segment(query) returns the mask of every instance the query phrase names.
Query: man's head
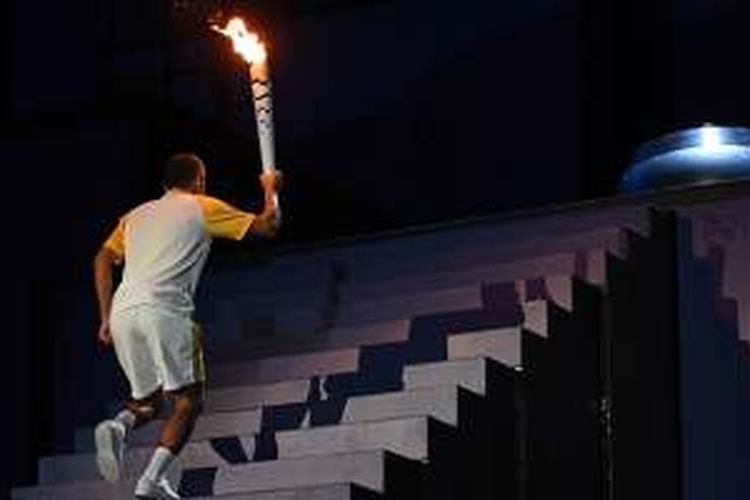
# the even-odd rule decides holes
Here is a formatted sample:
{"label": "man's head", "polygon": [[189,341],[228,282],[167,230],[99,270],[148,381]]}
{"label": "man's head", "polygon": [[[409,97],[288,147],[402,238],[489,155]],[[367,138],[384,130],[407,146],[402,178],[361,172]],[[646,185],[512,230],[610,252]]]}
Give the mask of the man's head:
{"label": "man's head", "polygon": [[175,188],[198,194],[205,194],[205,188],[206,170],[202,161],[197,155],[190,153],[178,153],[169,158],[165,163],[163,179],[163,187],[167,190]]}

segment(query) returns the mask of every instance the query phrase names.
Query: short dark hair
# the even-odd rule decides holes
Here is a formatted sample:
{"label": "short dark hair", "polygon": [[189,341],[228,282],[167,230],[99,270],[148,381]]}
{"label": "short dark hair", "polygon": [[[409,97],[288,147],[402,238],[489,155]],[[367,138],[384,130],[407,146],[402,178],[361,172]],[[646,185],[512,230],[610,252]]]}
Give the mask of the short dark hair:
{"label": "short dark hair", "polygon": [[194,185],[199,176],[203,162],[198,156],[192,153],[179,153],[170,157],[166,162],[164,168],[162,185],[167,189],[178,188],[187,189]]}

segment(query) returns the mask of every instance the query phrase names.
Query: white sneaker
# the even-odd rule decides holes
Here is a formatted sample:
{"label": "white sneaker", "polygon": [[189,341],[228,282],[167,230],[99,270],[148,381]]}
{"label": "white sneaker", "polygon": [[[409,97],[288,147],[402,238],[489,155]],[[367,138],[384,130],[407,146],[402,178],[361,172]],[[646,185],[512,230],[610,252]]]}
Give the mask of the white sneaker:
{"label": "white sneaker", "polygon": [[135,493],[136,498],[141,499],[165,499],[167,500],[180,499],[179,495],[173,490],[166,478],[163,478],[159,480],[153,480],[142,476],[138,481],[136,486]]}
{"label": "white sneaker", "polygon": [[124,445],[126,431],[123,425],[113,420],[105,420],[98,425],[95,430],[96,458],[97,465],[100,473],[105,480],[112,483],[116,482],[120,479],[123,459]]}

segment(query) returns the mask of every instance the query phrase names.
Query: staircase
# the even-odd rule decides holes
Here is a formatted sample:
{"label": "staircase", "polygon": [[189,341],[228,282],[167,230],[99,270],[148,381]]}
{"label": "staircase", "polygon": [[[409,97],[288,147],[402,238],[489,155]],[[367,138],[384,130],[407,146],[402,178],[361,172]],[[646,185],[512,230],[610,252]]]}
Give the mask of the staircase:
{"label": "staircase", "polygon": [[[692,443],[679,424],[685,417],[681,396],[688,387],[680,361],[682,312],[679,299],[681,206],[671,201],[659,210],[636,203],[452,227],[336,245],[277,257],[276,262],[209,278],[200,307],[205,320],[208,388],[206,409],[170,478],[185,497],[259,500],[430,499],[552,499],[563,495],[580,500],[620,498],[681,498],[686,486],[684,452]],[[160,425],[158,420],[136,431],[129,442],[124,481],[114,486],[99,480],[93,454],[93,428],[77,429],[74,453],[40,458],[37,485],[14,489],[13,500],[72,500],[132,498],[133,485],[149,458]],[[742,352],[738,337],[721,352]]]}

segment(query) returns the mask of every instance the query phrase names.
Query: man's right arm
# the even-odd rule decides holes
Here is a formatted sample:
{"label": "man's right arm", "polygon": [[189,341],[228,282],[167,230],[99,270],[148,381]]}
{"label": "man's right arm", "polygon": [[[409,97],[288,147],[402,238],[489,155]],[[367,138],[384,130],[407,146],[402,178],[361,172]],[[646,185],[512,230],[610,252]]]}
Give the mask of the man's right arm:
{"label": "man's right arm", "polygon": [[203,211],[206,232],[212,237],[235,240],[249,239],[256,236],[273,237],[278,232],[280,221],[277,192],[280,185],[281,174],[277,172],[261,174],[261,182],[264,193],[264,203],[263,210],[258,214],[244,211],[236,208],[214,197],[200,195],[196,197]]}
{"label": "man's right arm", "polygon": [[280,212],[278,204],[278,193],[281,182],[281,175],[278,171],[274,173],[264,173],[261,177],[261,182],[264,192],[264,207],[261,213],[256,216],[248,231],[248,236],[260,236],[270,238],[274,237],[278,232],[281,222]]}

